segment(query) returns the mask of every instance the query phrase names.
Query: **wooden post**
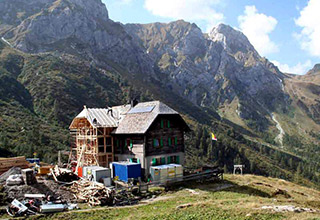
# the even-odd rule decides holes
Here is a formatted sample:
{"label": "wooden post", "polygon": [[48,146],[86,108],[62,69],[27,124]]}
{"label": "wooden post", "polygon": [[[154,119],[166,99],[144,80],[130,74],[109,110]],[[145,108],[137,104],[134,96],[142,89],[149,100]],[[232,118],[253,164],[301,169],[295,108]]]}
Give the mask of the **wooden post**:
{"label": "wooden post", "polygon": [[62,166],[61,161],[61,152],[59,149],[58,154],[58,166],[61,167]]}

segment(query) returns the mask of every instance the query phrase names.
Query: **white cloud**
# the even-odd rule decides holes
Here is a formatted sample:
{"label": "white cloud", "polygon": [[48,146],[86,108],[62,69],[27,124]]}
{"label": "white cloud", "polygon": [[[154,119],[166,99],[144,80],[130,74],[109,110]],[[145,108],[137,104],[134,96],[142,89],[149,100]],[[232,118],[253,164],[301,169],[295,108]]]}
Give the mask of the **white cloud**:
{"label": "white cloud", "polygon": [[144,3],[145,8],[153,14],[158,16],[175,19],[182,19],[194,22],[199,21],[204,21],[207,25],[207,31],[211,30],[213,27],[224,20],[224,15],[216,11],[214,7],[219,5],[221,2],[221,0],[145,0],[145,5]]}
{"label": "white cloud", "polygon": [[133,0],[117,0],[118,3],[123,5],[127,5],[132,3]]}
{"label": "white cloud", "polygon": [[319,13],[320,5],[320,1],[318,0],[310,0],[305,8],[303,8],[300,12],[300,16],[299,18],[295,20],[296,26],[297,25],[303,28],[302,29],[300,33],[296,34],[295,35],[300,42],[301,46],[302,49],[307,51],[311,54],[309,55],[320,57],[320,11]]}
{"label": "white cloud", "polygon": [[304,75],[310,68],[311,70],[312,64],[310,60],[308,60],[304,63],[300,63],[300,62],[294,66],[291,66],[291,67],[287,64],[283,64],[275,60],[270,62],[274,63],[280,70],[281,71],[285,73],[291,73],[300,75]]}
{"label": "white cloud", "polygon": [[255,6],[246,6],[245,9],[244,14],[239,16],[238,19],[240,29],[248,38],[251,43],[259,53],[263,56],[269,54],[274,53],[279,51],[277,44],[270,40],[269,34],[275,29],[277,24],[277,20],[272,16],[268,16],[262,13],[258,13],[258,12]]}

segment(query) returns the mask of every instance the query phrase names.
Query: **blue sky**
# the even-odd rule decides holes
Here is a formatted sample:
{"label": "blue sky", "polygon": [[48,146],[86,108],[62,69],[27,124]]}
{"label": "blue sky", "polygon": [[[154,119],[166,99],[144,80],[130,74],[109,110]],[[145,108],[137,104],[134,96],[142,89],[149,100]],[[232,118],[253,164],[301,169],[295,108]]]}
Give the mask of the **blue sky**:
{"label": "blue sky", "polygon": [[282,71],[298,74],[303,74],[317,63],[320,63],[320,0],[222,0],[103,0],[108,9],[110,18],[123,23],[137,23],[168,22],[180,19],[195,23],[205,32],[210,31],[213,27],[219,23],[224,23],[229,25],[244,32],[260,54],[276,64]]}

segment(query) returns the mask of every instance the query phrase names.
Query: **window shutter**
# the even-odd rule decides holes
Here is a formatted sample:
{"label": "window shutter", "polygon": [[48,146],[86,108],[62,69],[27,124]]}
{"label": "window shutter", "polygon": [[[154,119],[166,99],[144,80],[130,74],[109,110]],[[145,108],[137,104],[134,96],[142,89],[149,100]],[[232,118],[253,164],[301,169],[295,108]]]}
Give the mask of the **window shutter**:
{"label": "window shutter", "polygon": [[165,121],[161,120],[161,128],[165,127],[164,126],[164,122]]}
{"label": "window shutter", "polygon": [[178,141],[176,136],[175,138],[175,146],[179,145],[178,144]]}
{"label": "window shutter", "polygon": [[140,159],[137,159],[137,163],[141,164],[140,163]]}
{"label": "window shutter", "polygon": [[179,156],[176,156],[176,163],[179,164],[180,164],[180,160]]}
{"label": "window shutter", "polygon": [[133,148],[133,143],[131,139],[130,140],[130,148]]}
{"label": "window shutter", "polygon": [[171,156],[170,156],[166,158],[168,159],[167,160],[168,164],[172,163],[171,162]]}
{"label": "window shutter", "polygon": [[156,139],[154,139],[153,142],[153,146],[156,147]]}
{"label": "window shutter", "polygon": [[171,146],[172,144],[170,136],[168,139],[168,145]]}
{"label": "window shutter", "polygon": [[163,147],[163,139],[161,137],[160,142],[160,146]]}
{"label": "window shutter", "polygon": [[152,161],[152,166],[156,165],[156,158],[153,158]]}
{"label": "window shutter", "polygon": [[170,121],[168,119],[167,123],[167,127],[170,128]]}
{"label": "window shutter", "polygon": [[129,162],[133,162],[132,157],[131,159],[130,157]]}
{"label": "window shutter", "polygon": [[165,161],[165,157],[162,157],[161,160],[161,164],[165,164],[166,162]]}

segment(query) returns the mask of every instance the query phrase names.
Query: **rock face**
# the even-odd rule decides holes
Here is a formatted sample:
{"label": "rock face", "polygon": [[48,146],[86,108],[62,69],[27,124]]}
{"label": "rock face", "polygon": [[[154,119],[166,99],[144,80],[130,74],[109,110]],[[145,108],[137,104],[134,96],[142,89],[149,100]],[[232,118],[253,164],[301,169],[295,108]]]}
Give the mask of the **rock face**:
{"label": "rock face", "polygon": [[[12,27],[2,36],[7,40],[16,48],[28,53],[36,53],[56,51],[73,54],[84,57],[98,63],[106,60],[110,60],[123,66],[129,67],[134,71],[140,71],[141,67],[152,74],[153,70],[148,64],[148,58],[142,50],[133,42],[131,37],[126,33],[121,24],[116,23],[109,19],[107,10],[104,4],[99,0],[58,0],[56,1],[42,0],[42,6],[41,10],[35,10],[36,13],[26,18],[19,23]],[[12,3],[7,0],[4,8],[8,8]],[[131,64],[141,63],[141,66]]]}
{"label": "rock face", "polygon": [[228,105],[235,100],[238,100],[238,108],[234,109],[242,119],[260,121],[259,129],[263,129],[268,124],[266,117],[269,117],[269,112],[273,111],[276,106],[286,102],[286,96],[282,89],[282,81],[285,76],[272,64],[260,56],[244,35],[240,32],[235,30],[229,26],[221,24],[216,27],[210,32],[209,36],[202,33],[200,29],[194,24],[182,21],[178,21],[167,24],[156,23],[143,25],[139,24],[128,24],[124,26],[127,32],[142,45],[153,60],[155,66],[158,66],[160,70],[169,76],[168,86],[175,88],[178,93],[199,106],[218,109],[222,106]]}
{"label": "rock face", "polygon": [[294,100],[297,105],[310,117],[320,125],[320,68],[320,64],[316,64],[312,69],[308,71],[306,75],[298,76],[294,76],[286,80],[286,89],[290,95],[292,100]]}
{"label": "rock face", "polygon": [[108,16],[108,12],[101,0],[32,0],[28,1],[16,0],[2,0],[0,4],[0,34],[16,48],[28,53],[56,52],[76,55],[108,68],[113,68],[115,64],[124,71],[132,75],[138,72],[145,82],[157,82],[170,93],[172,92],[197,106],[219,112],[223,116],[231,120],[235,117],[261,131],[267,128],[271,121],[271,113],[278,109],[285,109],[289,102],[288,97],[283,88],[283,82],[287,77],[265,58],[261,57],[250,43],[245,35],[227,25],[221,24],[213,28],[209,34],[205,34],[194,24],[180,20],[166,24],[161,23],[145,24],[128,24],[124,25],[112,21]]}

